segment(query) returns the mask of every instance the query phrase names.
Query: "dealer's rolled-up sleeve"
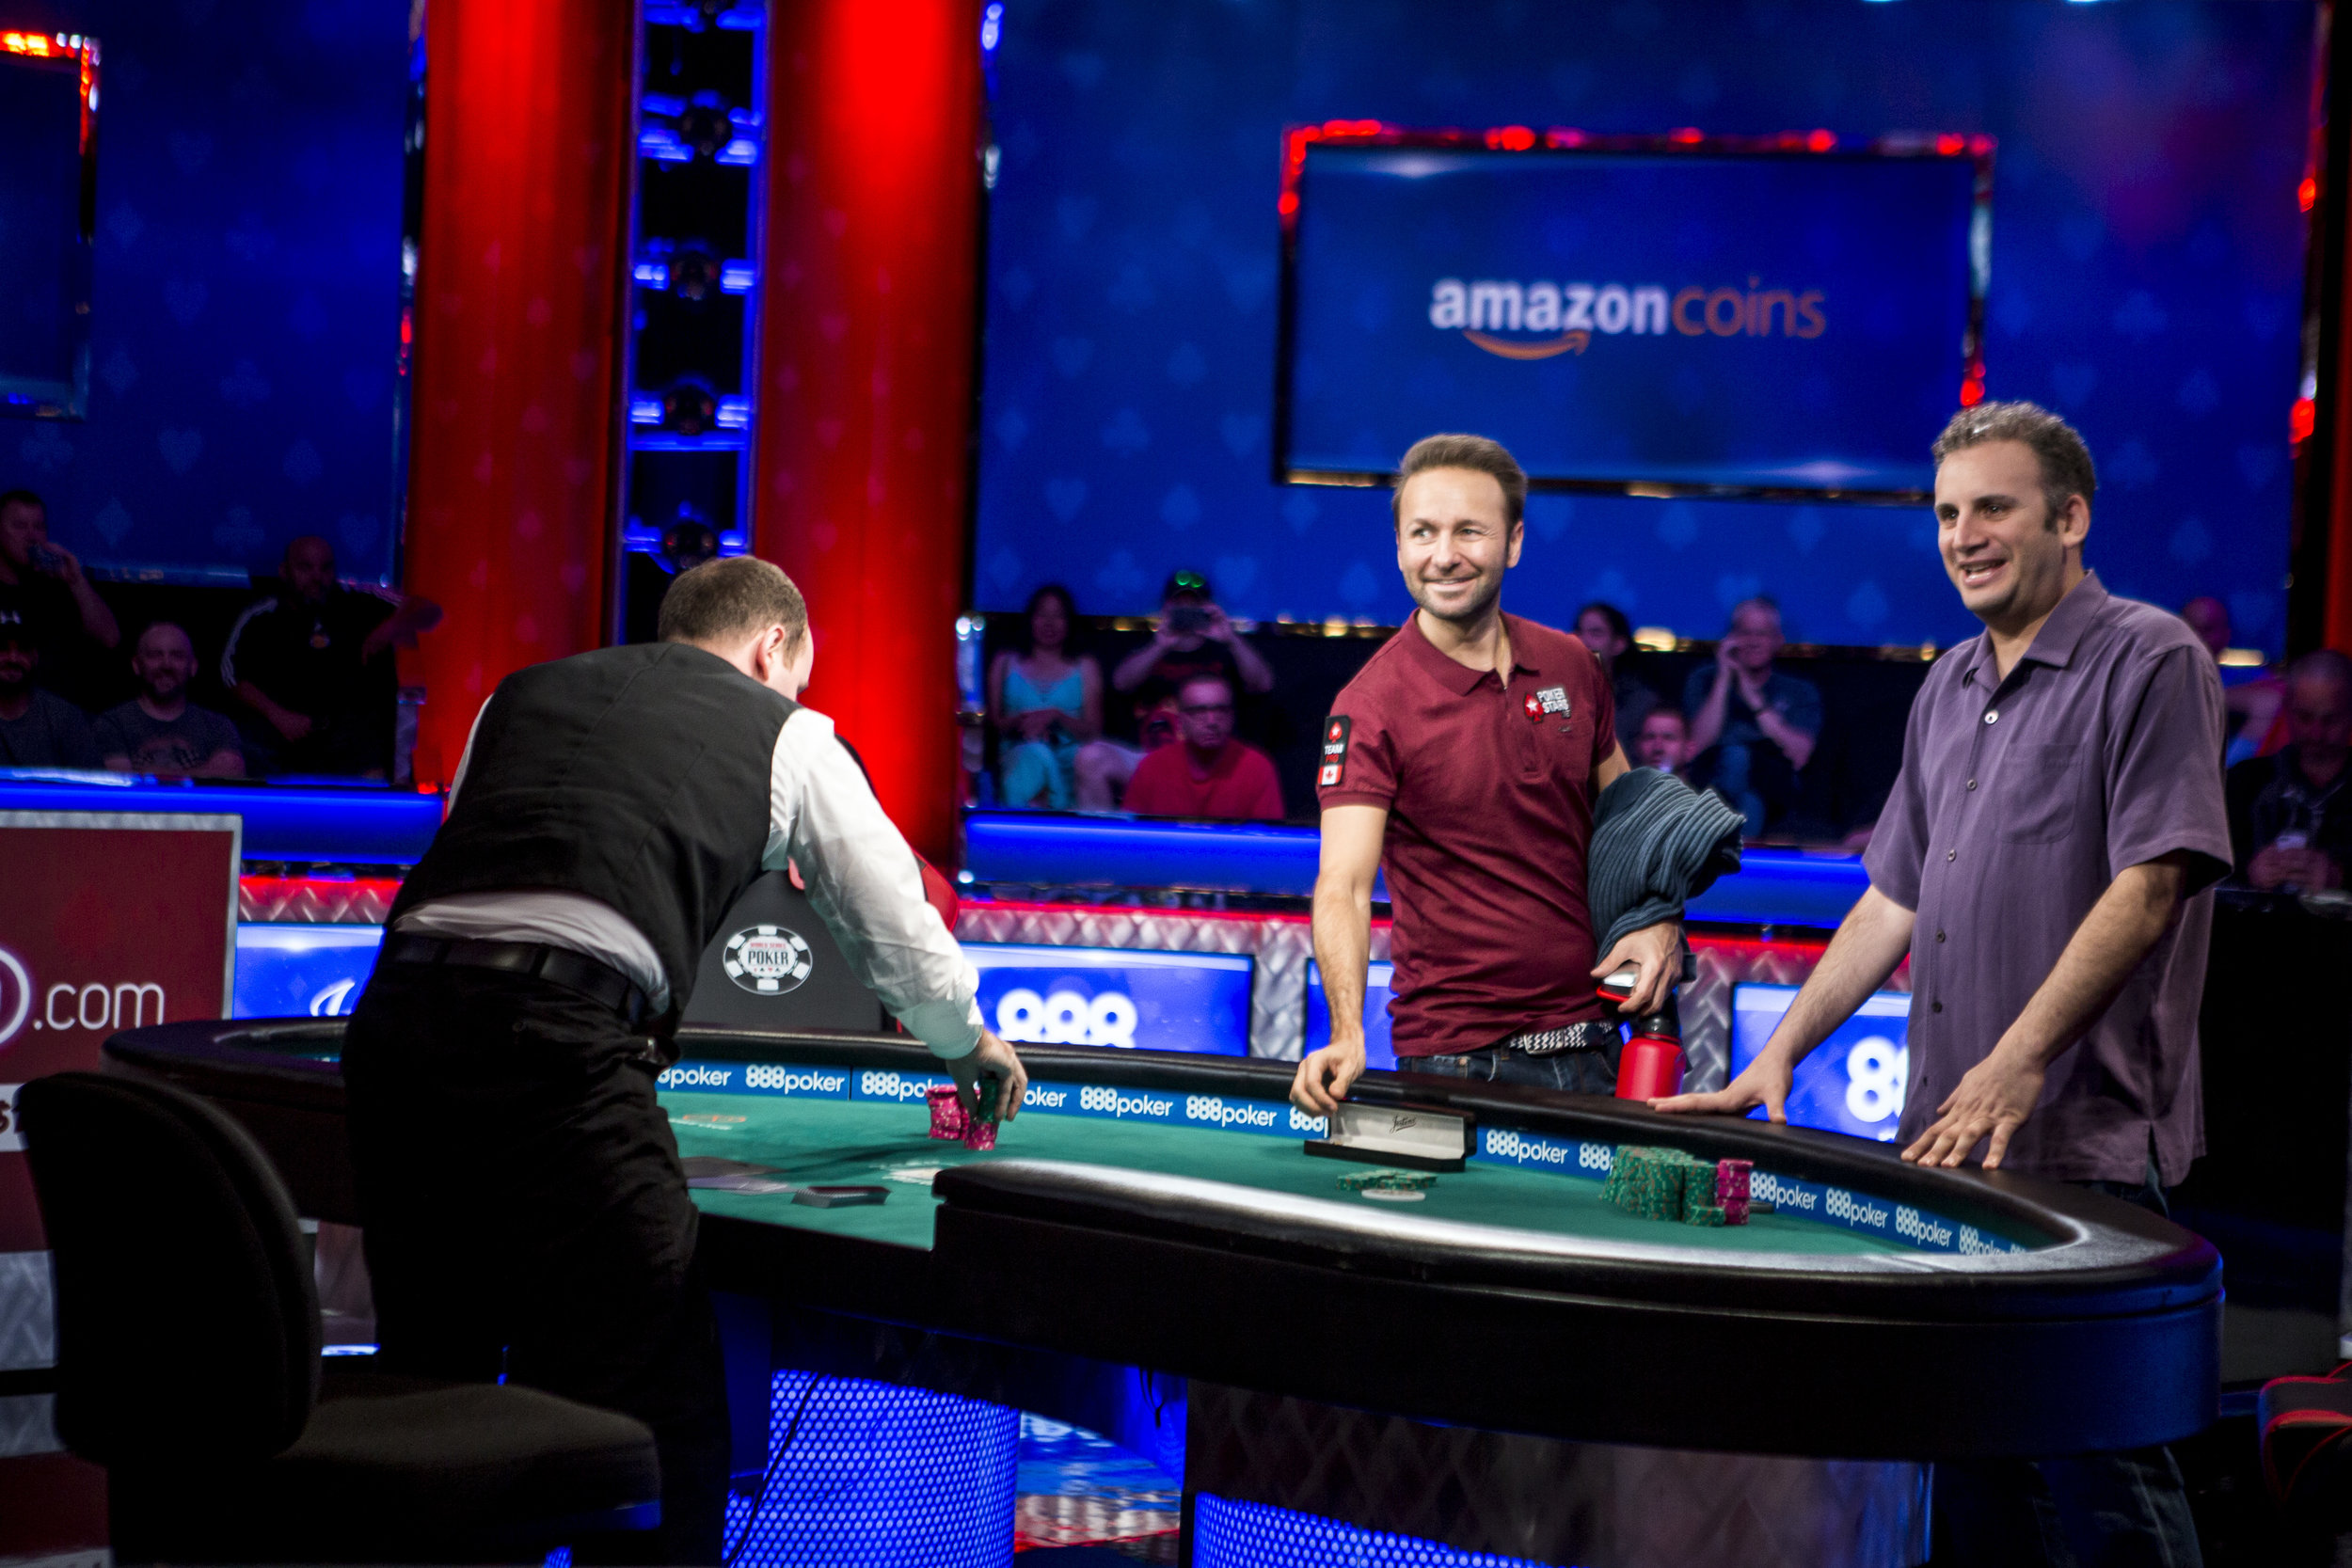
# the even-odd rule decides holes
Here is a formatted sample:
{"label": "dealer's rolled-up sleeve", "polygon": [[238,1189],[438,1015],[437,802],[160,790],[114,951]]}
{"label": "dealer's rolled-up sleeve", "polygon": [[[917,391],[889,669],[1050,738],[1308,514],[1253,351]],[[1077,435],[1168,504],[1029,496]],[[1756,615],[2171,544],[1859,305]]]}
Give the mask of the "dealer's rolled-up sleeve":
{"label": "dealer's rolled-up sleeve", "polygon": [[780,869],[789,861],[797,864],[813,905],[857,975],[908,1030],[943,1059],[961,1057],[977,1047],[982,1024],[976,1000],[977,975],[924,895],[918,862],[824,716],[803,707],[791,715],[778,736],[771,775],[771,815],[764,864]]}

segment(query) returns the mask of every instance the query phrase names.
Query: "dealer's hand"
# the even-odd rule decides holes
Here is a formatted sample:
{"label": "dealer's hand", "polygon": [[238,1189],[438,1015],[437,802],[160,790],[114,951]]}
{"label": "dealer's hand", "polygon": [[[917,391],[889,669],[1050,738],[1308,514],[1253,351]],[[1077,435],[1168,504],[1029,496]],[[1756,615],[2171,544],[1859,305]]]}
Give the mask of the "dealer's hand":
{"label": "dealer's hand", "polygon": [[1765,1109],[1770,1122],[1786,1124],[1785,1105],[1792,1085],[1793,1069],[1785,1056],[1768,1047],[1722,1091],[1650,1099],[1647,1103],[1651,1109],[1666,1113],[1741,1116],[1760,1105]]}
{"label": "dealer's hand", "polygon": [[1298,1065],[1289,1099],[1300,1109],[1320,1116],[1330,1116],[1346,1097],[1354,1082],[1366,1070],[1367,1059],[1364,1042],[1359,1038],[1350,1042],[1333,1044],[1308,1054]]}
{"label": "dealer's hand", "polygon": [[1661,1006],[1679,977],[1682,947],[1680,923],[1669,920],[1632,931],[1619,941],[1590,973],[1597,979],[1604,978],[1630,962],[1638,966],[1633,992],[1618,1008],[1623,1015],[1635,1018]]}
{"label": "dealer's hand", "polygon": [[2028,1119],[2037,1102],[2045,1079],[2045,1069],[2025,1051],[2005,1040],[1967,1072],[1938,1108],[1938,1119],[1900,1154],[1905,1162],[1949,1167],[1959,1166],[1980,1140],[1991,1138],[1983,1168],[1997,1169],[2015,1132]]}
{"label": "dealer's hand", "polygon": [[958,1088],[960,1101],[968,1115],[977,1115],[979,1109],[978,1082],[983,1075],[998,1079],[997,1121],[1008,1122],[1014,1119],[1025,1098],[1027,1082],[1025,1068],[1009,1044],[993,1032],[983,1028],[978,1043],[972,1052],[943,1063]]}

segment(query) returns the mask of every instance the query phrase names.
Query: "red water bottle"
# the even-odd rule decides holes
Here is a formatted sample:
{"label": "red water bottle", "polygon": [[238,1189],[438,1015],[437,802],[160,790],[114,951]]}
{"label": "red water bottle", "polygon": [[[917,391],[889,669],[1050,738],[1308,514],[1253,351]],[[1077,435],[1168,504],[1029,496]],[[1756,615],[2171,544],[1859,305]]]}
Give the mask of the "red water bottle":
{"label": "red water bottle", "polygon": [[[1639,1101],[1680,1093],[1686,1063],[1680,1042],[1678,1010],[1674,990],[1670,989],[1660,1007],[1632,1021],[1630,1036],[1622,1051],[1617,1072],[1615,1096]],[[1602,1000],[1620,1005],[1631,995],[1639,972],[1629,964],[1610,975],[1597,990]]]}

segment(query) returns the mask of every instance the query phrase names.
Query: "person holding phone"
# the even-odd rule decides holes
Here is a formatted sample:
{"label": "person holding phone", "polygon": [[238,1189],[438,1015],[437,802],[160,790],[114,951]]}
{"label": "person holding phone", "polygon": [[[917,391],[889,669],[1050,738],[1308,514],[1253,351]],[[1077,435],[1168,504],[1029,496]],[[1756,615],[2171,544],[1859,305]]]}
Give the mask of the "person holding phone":
{"label": "person holding phone", "polygon": [[1077,806],[1081,810],[1111,811],[1145,754],[1177,739],[1177,693],[1185,682],[1208,674],[1224,680],[1234,693],[1264,693],[1274,686],[1272,671],[1216,603],[1208,579],[1198,572],[1180,569],[1168,578],[1152,640],[1115,666],[1110,681],[1115,691],[1133,694],[1137,740],[1133,744],[1103,737],[1082,748],[1075,760]]}
{"label": "person holding phone", "polygon": [[38,682],[88,708],[108,694],[100,687],[103,673],[95,667],[98,654],[119,645],[119,629],[114,615],[87,579],[76,556],[49,540],[44,501],[33,491],[17,489],[0,493],[0,611],[11,613],[44,651]]}

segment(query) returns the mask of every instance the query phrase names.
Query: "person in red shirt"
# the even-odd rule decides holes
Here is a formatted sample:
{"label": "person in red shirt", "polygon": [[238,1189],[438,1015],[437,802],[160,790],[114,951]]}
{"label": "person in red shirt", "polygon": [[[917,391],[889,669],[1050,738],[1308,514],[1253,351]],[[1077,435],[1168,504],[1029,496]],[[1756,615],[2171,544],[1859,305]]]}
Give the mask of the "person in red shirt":
{"label": "person in red shirt", "polygon": [[1361,1017],[1374,876],[1385,867],[1394,922],[1392,1037],[1401,1069],[1590,1093],[1613,1093],[1621,1036],[1595,984],[1629,962],[1639,968],[1627,1015],[1654,1009],[1671,990],[1683,948],[1678,922],[1665,921],[1626,935],[1598,962],[1584,875],[1597,795],[1629,767],[1615,736],[1611,681],[1579,638],[1501,611],[1502,578],[1521,555],[1527,477],[1502,445],[1481,436],[1435,436],[1416,444],[1402,463],[1393,503],[1399,567],[1418,609],[1340,694],[1323,730],[1321,863],[1313,898],[1313,942],[1332,1021],[1331,1043],[1300,1062],[1291,1097],[1301,1109],[1327,1116],[1366,1067]]}
{"label": "person in red shirt", "polygon": [[1284,812],[1279,784],[1270,759],[1258,749],[1232,737],[1235,700],[1231,686],[1219,675],[1198,675],[1184,682],[1177,692],[1179,742],[1149,752],[1137,766],[1125,795],[1125,809],[1139,816],[1231,820],[1281,820]]}

